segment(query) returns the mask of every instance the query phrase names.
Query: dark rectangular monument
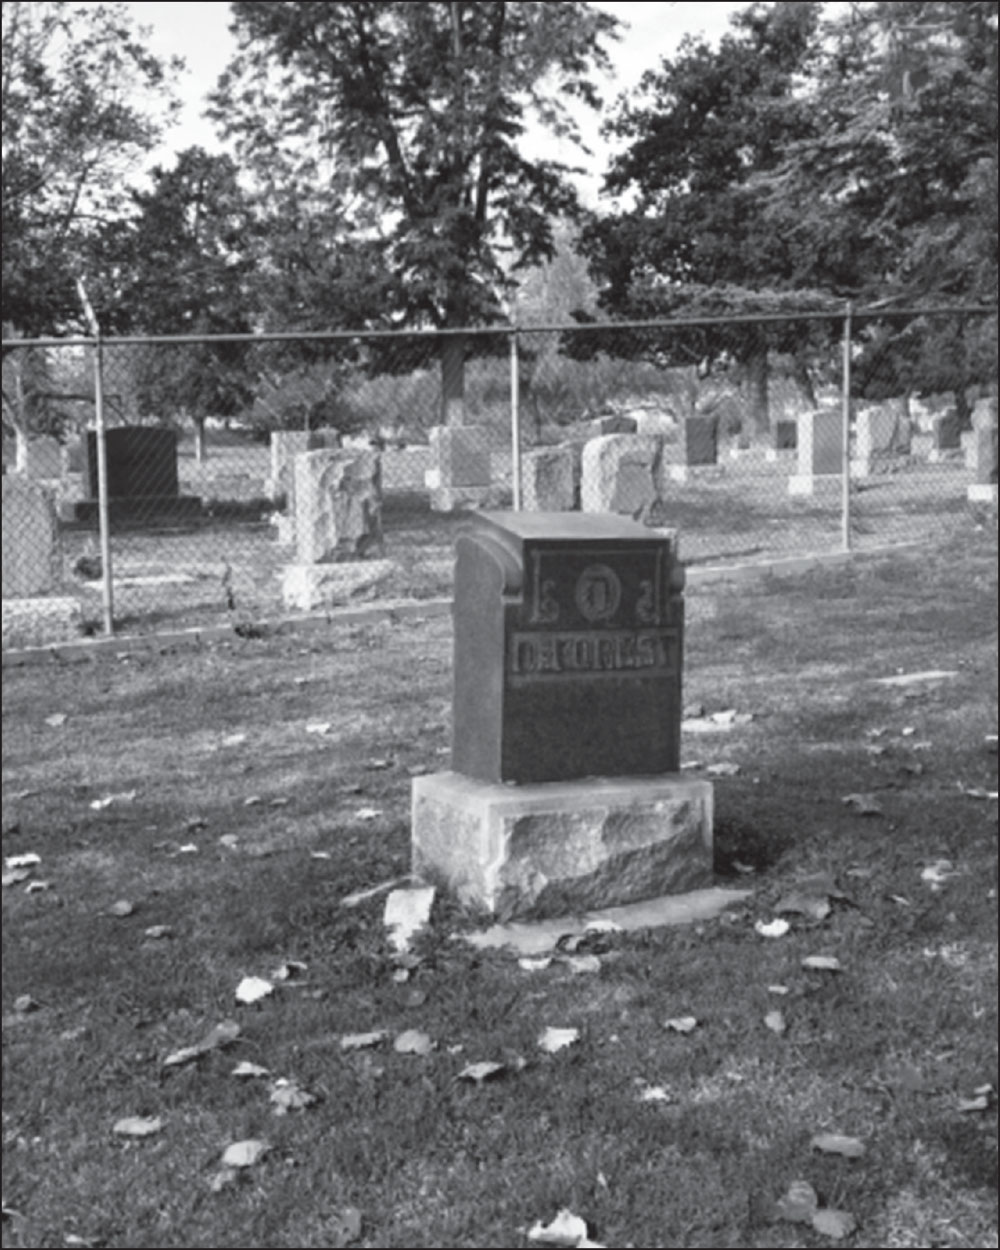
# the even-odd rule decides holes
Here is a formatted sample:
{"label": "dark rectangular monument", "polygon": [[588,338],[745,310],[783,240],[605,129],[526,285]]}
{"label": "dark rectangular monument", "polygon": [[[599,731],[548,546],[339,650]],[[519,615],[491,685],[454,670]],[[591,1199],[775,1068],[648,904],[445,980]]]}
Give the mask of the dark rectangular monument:
{"label": "dark rectangular monument", "polygon": [[609,513],[474,513],[456,543],[452,771],[414,778],[412,818],[413,872],[451,888],[463,902],[504,917],[560,915],[644,899],[710,883],[712,871],[712,788],[709,782],[679,773],[683,631],[683,567],[678,563],[676,537]]}
{"label": "dark rectangular monument", "polygon": [[[177,459],[178,432],[172,428],[145,426],[121,426],[105,430],[105,443],[109,508],[112,519],[138,519],[166,516],[176,518],[196,516],[202,511],[200,498],[179,495]],[[95,430],[87,430],[85,439],[86,481],[91,498],[75,505],[77,520],[96,520],[98,493],[97,437]]]}
{"label": "dark rectangular monument", "polygon": [[660,774],[678,770],[683,620],[683,570],[677,561],[675,539],[618,516],[563,513],[478,513],[458,540],[455,582],[455,654],[452,768],[483,781],[524,783],[601,776]]}

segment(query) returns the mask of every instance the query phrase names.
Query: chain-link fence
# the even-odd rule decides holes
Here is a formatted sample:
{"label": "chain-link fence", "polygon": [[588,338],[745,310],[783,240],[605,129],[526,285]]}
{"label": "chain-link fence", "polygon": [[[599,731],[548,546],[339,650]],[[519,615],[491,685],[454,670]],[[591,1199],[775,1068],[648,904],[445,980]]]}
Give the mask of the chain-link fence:
{"label": "chain-link fence", "polygon": [[6,340],[3,345],[4,451],[4,645],[52,641],[85,633],[150,631],[231,621],[238,629],[363,598],[420,598],[450,594],[454,529],[467,507],[607,511],[678,529],[688,563],[742,561],[920,539],[959,523],[996,493],[997,314],[977,309],[950,309],[496,329],[434,334],[274,335],[160,339]]}

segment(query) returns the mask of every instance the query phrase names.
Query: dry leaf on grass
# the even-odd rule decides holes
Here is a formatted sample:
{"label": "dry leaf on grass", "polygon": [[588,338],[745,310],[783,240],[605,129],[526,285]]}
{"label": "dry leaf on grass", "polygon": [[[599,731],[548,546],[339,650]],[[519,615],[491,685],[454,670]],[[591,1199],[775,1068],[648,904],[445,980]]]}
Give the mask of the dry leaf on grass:
{"label": "dry leaf on grass", "polygon": [[478,1085],[506,1071],[506,1064],[499,1062],[484,1061],[468,1065],[458,1074],[456,1079],[470,1081]]}
{"label": "dry leaf on grass", "polygon": [[787,1030],[787,1026],[782,1012],[778,1010],[771,1010],[764,1017],[764,1023],[767,1028],[779,1036],[782,1036]]}
{"label": "dry leaf on grass", "polygon": [[236,1021],[227,1019],[214,1026],[199,1043],[174,1051],[163,1060],[162,1068],[181,1066],[197,1059],[217,1049],[221,1049],[235,1042],[241,1032],[241,1027]]}
{"label": "dry leaf on grass", "polygon": [[430,1053],[434,1048],[434,1044],[428,1035],[418,1030],[407,1030],[397,1036],[393,1044],[395,1052],[406,1054],[414,1054],[420,1056],[424,1056]]}
{"label": "dry leaf on grass", "polygon": [[308,722],[305,727],[305,732],[308,733],[321,736],[328,734],[332,727],[332,722]]}
{"label": "dry leaf on grass", "polygon": [[388,940],[397,952],[408,951],[410,940],[416,932],[428,923],[436,892],[435,888],[430,886],[420,886],[392,890],[386,900],[383,922],[389,931]]}
{"label": "dry leaf on grass", "polygon": [[149,939],[154,940],[159,940],[168,938],[173,935],[173,930],[171,926],[164,924],[160,924],[147,927],[144,931],[144,936]]}
{"label": "dry leaf on grass", "polygon": [[259,1163],[271,1149],[270,1143],[257,1139],[246,1139],[230,1144],[224,1151],[221,1160],[222,1167],[236,1169],[250,1167]]}
{"label": "dry leaf on grass", "polygon": [[369,1048],[381,1044],[386,1038],[388,1033],[384,1030],[343,1035],[340,1040],[340,1049],[344,1052]]}
{"label": "dry leaf on grass", "polygon": [[239,1063],[232,1071],[230,1075],[237,1078],[250,1079],[268,1077],[270,1073],[268,1069],[260,1065],[244,1060]]}
{"label": "dry leaf on grass", "polygon": [[790,926],[788,922],[780,918],[776,918],[769,922],[758,920],[754,926],[755,931],[761,936],[769,938],[776,938],[784,936],[789,932]]}
{"label": "dry leaf on grass", "polygon": [[551,956],[526,956],[518,959],[518,966],[522,969],[528,971],[538,971],[546,969],[552,964],[553,960]]}
{"label": "dry leaf on grass", "polygon": [[44,718],[44,723],[51,727],[61,727],[66,721],[67,717],[65,713],[55,713]]}
{"label": "dry leaf on grass", "polygon": [[235,997],[240,1003],[249,1004],[257,1002],[273,993],[274,987],[271,982],[257,976],[251,976],[242,978],[235,991]]}
{"label": "dry leaf on grass", "polygon": [[355,818],[359,820],[368,821],[374,820],[382,815],[382,809],[373,807],[363,807],[358,809],[354,814]]}
{"label": "dry leaf on grass", "polygon": [[669,1018],[664,1021],[664,1026],[667,1030],[683,1034],[691,1033],[698,1026],[698,1020],[692,1016],[679,1017]]}
{"label": "dry leaf on grass", "polygon": [[850,1213],[832,1208],[825,1208],[816,1211],[813,1215],[811,1221],[813,1229],[822,1235],[838,1240],[849,1236],[857,1228],[857,1221]]}
{"label": "dry leaf on grass", "polygon": [[883,808],[872,793],[852,793],[842,797],[842,803],[852,809],[856,814],[864,816],[878,816],[883,814]]}
{"label": "dry leaf on grass", "polygon": [[921,880],[927,882],[933,886],[938,886],[955,876],[960,875],[955,868],[953,862],[947,859],[939,859],[924,867],[921,872]]}
{"label": "dry leaf on grass", "polygon": [[301,979],[308,970],[308,966],[304,962],[296,960],[287,960],[270,974],[275,981],[283,982]]}
{"label": "dry leaf on grass", "polygon": [[538,1042],[539,1047],[548,1053],[555,1053],[579,1041],[580,1034],[579,1029],[574,1027],[566,1028],[560,1028],[549,1026],[539,1035]]}
{"label": "dry leaf on grass", "polygon": [[968,1113],[989,1110],[990,1098],[988,1094],[977,1094],[973,1097],[964,1099],[960,1099],[956,1106],[956,1110],[961,1113]]}
{"label": "dry leaf on grass", "polygon": [[36,880],[29,882],[25,889],[26,894],[32,894],[45,892],[49,891],[52,887],[51,881],[45,880]]}
{"label": "dry leaf on grass", "polygon": [[812,1186],[806,1180],[793,1180],[785,1194],[777,1203],[775,1211],[777,1218],[796,1223],[810,1223],[818,1207],[818,1197]]}
{"label": "dry leaf on grass", "polygon": [[782,984],[769,984],[767,987],[767,992],[776,995],[783,996],[789,994],[789,987]]}
{"label": "dry leaf on grass", "polygon": [[23,882],[30,876],[31,872],[30,868],[8,868],[3,871],[2,878],[2,886],[5,888]]}
{"label": "dry leaf on grass", "polygon": [[814,1136],[811,1140],[811,1148],[824,1153],[841,1155],[848,1158],[861,1158],[865,1153],[865,1148],[862,1142],[857,1138],[831,1133],[822,1133]]}
{"label": "dry leaf on grass", "polygon": [[800,965],[805,969],[832,972],[840,972],[842,969],[840,962],[836,957],[823,955],[814,955],[803,958]]}
{"label": "dry leaf on grass", "polygon": [[269,1100],[272,1104],[273,1114],[281,1116],[293,1111],[303,1110],[317,1102],[316,1097],[302,1088],[293,1080],[279,1079],[273,1086]]}
{"label": "dry leaf on grass", "polygon": [[89,806],[94,810],[102,810],[114,804],[123,804],[132,802],[136,797],[138,791],[134,790],[112,794],[91,801]]}
{"label": "dry leaf on grass", "polygon": [[741,770],[740,765],[732,762],[718,762],[707,765],[704,770],[707,774],[725,777],[738,775]]}
{"label": "dry leaf on grass", "polygon": [[107,914],[115,918],[125,918],[131,915],[135,912],[135,906],[130,901],[122,899],[115,902],[107,909]]}
{"label": "dry leaf on grass", "polygon": [[144,1138],[160,1132],[164,1126],[164,1121],[159,1117],[148,1117],[134,1116],[120,1119],[114,1123],[112,1130],[115,1134],[132,1138]]}
{"label": "dry leaf on grass", "polygon": [[16,997],[13,1002],[12,1006],[14,1011],[19,1014],[26,1014],[40,1009],[40,1003],[29,994],[24,994]]}
{"label": "dry leaf on grass", "polygon": [[247,739],[247,733],[237,732],[228,735],[222,738],[221,745],[225,747],[232,747],[242,745]]}
{"label": "dry leaf on grass", "polygon": [[560,1210],[549,1224],[545,1225],[539,1220],[528,1230],[527,1236],[529,1240],[541,1245],[560,1247],[579,1247],[587,1238],[587,1227],[585,1221],[565,1208]]}
{"label": "dry leaf on grass", "polygon": [[663,1086],[657,1085],[643,1085],[639,1093],[639,1101],[646,1103],[662,1103],[672,1101],[672,1096],[668,1089]]}
{"label": "dry leaf on grass", "polygon": [[7,869],[27,869],[41,864],[41,857],[37,854],[32,852],[28,852],[11,856],[5,857],[5,865]]}

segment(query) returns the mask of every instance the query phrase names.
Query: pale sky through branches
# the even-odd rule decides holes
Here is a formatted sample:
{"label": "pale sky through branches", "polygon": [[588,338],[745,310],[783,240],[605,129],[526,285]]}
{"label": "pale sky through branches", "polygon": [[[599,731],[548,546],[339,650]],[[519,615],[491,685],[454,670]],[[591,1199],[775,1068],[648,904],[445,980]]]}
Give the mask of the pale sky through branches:
{"label": "pale sky through branches", "polygon": [[[127,5],[139,22],[150,28],[149,47],[161,56],[180,55],[188,65],[177,86],[184,103],[180,121],[167,132],[163,145],[154,153],[150,164],[171,165],[173,153],[196,144],[210,151],[222,150],[213,126],[203,115],[205,99],[227,64],[236,44],[229,32],[230,4],[213,0],[192,4],[183,0],[138,0]],[[684,34],[703,35],[713,44],[727,31],[730,15],[745,3],[638,2],[625,0],[596,4],[628,24],[619,43],[608,46],[616,71],[615,77],[597,84],[607,106],[612,104],[620,92],[634,87],[645,70],[657,67],[662,56],[672,56]],[[535,155],[586,167],[587,174],[577,182],[586,203],[594,204],[610,151],[599,135],[600,117],[583,107],[577,115],[584,137],[594,156],[588,157],[574,146],[541,134],[531,145]]]}

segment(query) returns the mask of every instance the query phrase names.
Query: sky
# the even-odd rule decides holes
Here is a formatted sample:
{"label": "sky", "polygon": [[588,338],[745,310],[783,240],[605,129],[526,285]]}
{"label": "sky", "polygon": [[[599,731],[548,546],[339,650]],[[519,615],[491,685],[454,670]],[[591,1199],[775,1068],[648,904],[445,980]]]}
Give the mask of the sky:
{"label": "sky", "polygon": [[[188,68],[177,85],[184,104],[180,122],[168,130],[164,143],[153,155],[149,164],[171,165],[173,153],[196,144],[210,151],[222,150],[211,123],[202,116],[206,94],[212,90],[236,45],[229,31],[229,4],[212,0],[192,4],[187,0],[139,1],[127,4],[139,22],[150,28],[149,47],[160,56],[181,55]],[[645,70],[656,67],[662,57],[672,55],[684,34],[702,35],[714,44],[727,29],[730,15],[745,3],[669,2],[623,0],[596,4],[629,24],[620,42],[608,46],[616,71],[614,78],[598,83],[607,106],[623,91],[634,87]],[[588,158],[574,146],[540,134],[530,141],[531,155],[587,166],[587,175],[577,180],[582,199],[593,206],[610,151],[598,134],[600,118],[584,108],[579,121],[593,156]]]}

